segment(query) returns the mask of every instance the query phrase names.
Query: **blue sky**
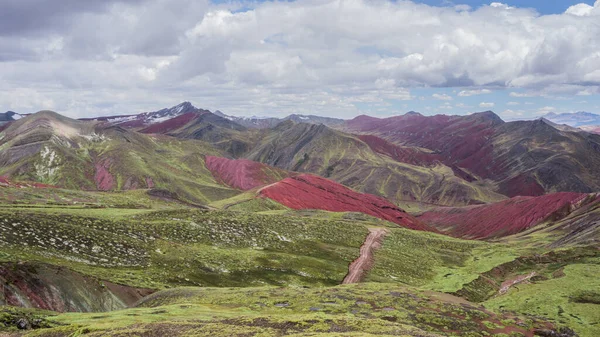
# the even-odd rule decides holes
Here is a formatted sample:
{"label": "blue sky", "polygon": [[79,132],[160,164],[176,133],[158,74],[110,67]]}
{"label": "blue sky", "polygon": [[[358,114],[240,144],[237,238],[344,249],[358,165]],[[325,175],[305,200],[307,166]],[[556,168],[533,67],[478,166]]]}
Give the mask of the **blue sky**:
{"label": "blue sky", "polygon": [[[534,8],[541,14],[557,14],[562,13],[570,6],[581,3],[586,3],[590,5],[594,5],[594,1],[586,0],[588,1],[582,0],[506,0],[502,1],[496,1],[508,4],[506,5],[522,8]],[[454,4],[465,4],[474,8],[491,3],[492,1],[470,0],[460,0],[456,1],[440,0],[420,0],[415,2],[427,4],[433,6],[446,6]]]}
{"label": "blue sky", "polygon": [[[562,13],[570,6],[581,3],[585,3],[590,5],[594,5],[594,0],[505,0],[503,1],[496,1],[508,4],[506,5],[522,8],[534,8],[541,14],[557,14]],[[495,1],[467,0],[459,0],[455,1],[445,0],[415,0],[414,2],[426,4],[432,6],[449,6],[462,4],[471,6],[473,9],[483,5],[487,5]],[[221,4],[233,2],[230,0],[212,0],[213,3]],[[264,2],[264,0],[260,0],[257,2]]]}

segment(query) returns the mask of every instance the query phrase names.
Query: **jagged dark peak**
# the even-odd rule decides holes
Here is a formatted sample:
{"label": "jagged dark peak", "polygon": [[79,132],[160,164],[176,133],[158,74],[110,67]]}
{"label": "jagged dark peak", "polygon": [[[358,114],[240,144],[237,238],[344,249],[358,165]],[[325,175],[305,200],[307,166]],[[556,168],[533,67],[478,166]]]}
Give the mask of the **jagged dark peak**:
{"label": "jagged dark peak", "polygon": [[405,116],[424,116],[420,113],[415,111],[410,111],[406,113],[405,112]]}
{"label": "jagged dark peak", "polygon": [[22,116],[13,111],[8,111],[4,113],[0,113],[0,122],[10,122],[21,118]]}
{"label": "jagged dark peak", "polygon": [[191,112],[209,112],[208,110],[204,110],[196,108],[192,103],[186,101],[179,104],[169,108],[165,108],[154,112],[148,113],[149,116],[153,118],[168,117],[173,117],[177,116]]}

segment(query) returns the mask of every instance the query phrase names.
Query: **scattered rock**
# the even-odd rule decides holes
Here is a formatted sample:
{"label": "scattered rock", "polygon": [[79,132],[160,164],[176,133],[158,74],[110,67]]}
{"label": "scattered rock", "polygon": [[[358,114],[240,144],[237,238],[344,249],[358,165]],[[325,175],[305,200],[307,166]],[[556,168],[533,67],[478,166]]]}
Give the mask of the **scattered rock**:
{"label": "scattered rock", "polygon": [[537,336],[546,337],[576,337],[578,336],[572,329],[564,327],[557,330],[543,329],[541,329],[535,330],[534,334]]}
{"label": "scattered rock", "polygon": [[32,327],[29,321],[25,318],[19,318],[16,322],[16,327],[20,330],[28,330],[32,328]]}

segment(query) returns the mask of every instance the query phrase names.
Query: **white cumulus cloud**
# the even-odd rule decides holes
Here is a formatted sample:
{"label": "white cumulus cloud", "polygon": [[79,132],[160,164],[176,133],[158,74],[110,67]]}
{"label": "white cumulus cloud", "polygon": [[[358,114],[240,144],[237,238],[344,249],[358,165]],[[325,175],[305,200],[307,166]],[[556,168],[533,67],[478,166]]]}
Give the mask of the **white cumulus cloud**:
{"label": "white cumulus cloud", "polygon": [[488,94],[492,93],[492,91],[488,89],[476,89],[472,90],[464,90],[459,92],[458,95],[458,96],[465,97],[473,96],[477,95]]}
{"label": "white cumulus cloud", "polygon": [[435,93],[437,94],[433,94],[432,97],[437,100],[440,100],[449,101],[454,99],[449,95],[445,94],[439,94]]}
{"label": "white cumulus cloud", "polygon": [[[511,90],[513,98],[556,95],[596,94],[600,83],[600,27],[598,20],[600,0],[593,6],[581,4],[570,7],[564,14],[542,15],[531,9],[515,7],[498,2],[472,9],[462,6],[435,7],[410,1],[352,0],[241,1],[216,4],[207,0],[123,0],[91,1],[56,0],[52,1],[16,1],[14,6],[3,7],[3,20],[0,25],[0,107],[22,112],[46,108],[42,103],[50,101],[55,109],[73,116],[81,116],[142,111],[190,100],[202,107],[243,115],[283,115],[291,113],[309,113],[351,117],[359,113],[361,104],[380,104],[387,101],[411,101],[413,88],[458,88],[460,97],[488,94],[490,90]],[[19,98],[28,90],[38,93],[35,107]],[[452,100],[450,95],[438,94],[427,99]],[[552,92],[560,85],[569,92]],[[388,104],[386,109],[392,112],[395,106]]]}

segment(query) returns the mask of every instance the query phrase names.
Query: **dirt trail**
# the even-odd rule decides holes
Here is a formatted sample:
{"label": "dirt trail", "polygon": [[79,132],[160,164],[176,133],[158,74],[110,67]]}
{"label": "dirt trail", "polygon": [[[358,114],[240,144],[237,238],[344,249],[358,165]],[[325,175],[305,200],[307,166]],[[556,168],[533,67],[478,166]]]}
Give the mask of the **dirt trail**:
{"label": "dirt trail", "polygon": [[499,294],[502,295],[508,292],[509,289],[513,286],[517,284],[525,282],[537,275],[535,271],[527,275],[522,275],[510,280],[503,282],[499,291]]}
{"label": "dirt trail", "polygon": [[349,265],[349,271],[341,284],[345,284],[358,283],[363,279],[369,269],[370,270],[373,264],[373,255],[374,251],[380,248],[384,237],[388,234],[388,230],[384,228],[369,228],[369,233],[360,249],[360,256]]}

